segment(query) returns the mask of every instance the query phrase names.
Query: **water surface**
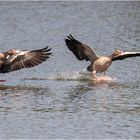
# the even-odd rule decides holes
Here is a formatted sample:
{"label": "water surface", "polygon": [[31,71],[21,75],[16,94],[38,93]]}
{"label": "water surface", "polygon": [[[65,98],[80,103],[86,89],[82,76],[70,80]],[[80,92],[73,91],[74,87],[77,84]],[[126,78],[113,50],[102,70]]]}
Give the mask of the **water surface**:
{"label": "water surface", "polygon": [[135,51],[140,50],[140,2],[68,2],[0,2],[0,38],[1,52],[11,48],[22,49],[36,49],[41,47],[48,46],[52,48],[52,56],[44,63],[31,69],[26,69],[6,74],[1,74],[1,78],[8,81],[1,83],[0,88],[0,138],[22,138],[26,139],[41,138],[88,138],[125,139],[127,138],[136,139],[140,138],[140,71],[140,58],[132,58],[121,61],[113,62],[107,73],[115,80],[99,84],[94,84],[91,80],[90,74],[85,70],[89,63],[78,61],[70,51],[65,46],[64,38],[70,33],[79,40],[87,44],[101,55],[107,55],[112,53],[115,48],[120,48],[123,50]]}

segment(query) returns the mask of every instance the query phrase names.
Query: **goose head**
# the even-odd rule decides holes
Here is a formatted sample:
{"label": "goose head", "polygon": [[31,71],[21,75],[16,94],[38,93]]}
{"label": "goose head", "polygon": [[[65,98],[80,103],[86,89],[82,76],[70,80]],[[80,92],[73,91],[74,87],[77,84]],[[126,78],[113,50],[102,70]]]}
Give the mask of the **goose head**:
{"label": "goose head", "polygon": [[111,58],[115,58],[114,57],[119,55],[123,53],[122,52],[120,49],[116,49],[110,56]]}
{"label": "goose head", "polygon": [[16,50],[15,49],[11,49],[10,51],[9,49],[8,55],[12,55],[16,54]]}

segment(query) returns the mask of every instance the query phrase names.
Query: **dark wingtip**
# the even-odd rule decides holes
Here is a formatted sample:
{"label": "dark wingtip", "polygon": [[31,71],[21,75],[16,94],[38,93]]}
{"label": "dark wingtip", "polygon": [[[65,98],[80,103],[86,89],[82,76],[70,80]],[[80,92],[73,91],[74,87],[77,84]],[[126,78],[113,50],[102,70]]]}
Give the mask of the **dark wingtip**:
{"label": "dark wingtip", "polygon": [[53,53],[47,53],[47,55],[51,55]]}
{"label": "dark wingtip", "polygon": [[51,51],[52,48],[50,48],[47,46],[47,47],[42,48],[44,49],[40,49],[44,52],[48,52]]}
{"label": "dark wingtip", "polygon": [[67,38],[71,40],[75,40],[73,36],[70,34],[66,36],[68,37]]}
{"label": "dark wingtip", "polygon": [[46,47],[45,47],[42,49],[41,50],[43,54],[47,55],[46,59],[47,58],[49,58],[49,55],[53,54],[50,52],[52,48],[49,48],[48,46]]}
{"label": "dark wingtip", "polygon": [[69,35],[73,40],[74,38],[70,33]]}
{"label": "dark wingtip", "polygon": [[66,39],[65,37],[65,42],[67,46],[71,46],[75,44],[83,44],[77,40],[70,34],[66,36],[68,37]]}
{"label": "dark wingtip", "polygon": [[67,38],[64,39],[67,46],[69,46],[70,43],[77,41],[71,34],[67,35]]}

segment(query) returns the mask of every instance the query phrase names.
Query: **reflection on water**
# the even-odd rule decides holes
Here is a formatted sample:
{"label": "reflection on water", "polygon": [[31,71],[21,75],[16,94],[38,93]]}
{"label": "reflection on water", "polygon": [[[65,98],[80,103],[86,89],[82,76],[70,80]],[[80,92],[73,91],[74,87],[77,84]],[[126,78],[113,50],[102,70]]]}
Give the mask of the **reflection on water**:
{"label": "reflection on water", "polygon": [[39,139],[44,138],[51,139],[55,138],[64,139],[95,139],[102,138],[111,139],[140,139],[140,102],[139,93],[140,89],[139,58],[132,58],[121,61],[113,62],[107,73],[113,80],[99,83],[95,83],[92,79],[91,73],[85,72],[85,68],[90,64],[84,61],[78,61],[66,47],[64,41],[65,36],[70,33],[78,39],[87,44],[100,54],[107,55],[111,53],[116,48],[120,48],[124,50],[138,51],[140,44],[139,40],[140,36],[139,31],[140,2],[70,2],[0,2],[0,35],[1,51],[5,51],[12,48],[23,49],[36,49],[48,45],[52,48],[52,57],[46,62],[36,67],[30,69],[26,69],[6,74],[1,74],[1,79],[6,79],[6,82],[0,82],[0,138],[3,139],[23,139]]}
{"label": "reflection on water", "polygon": [[[43,80],[44,84],[52,81],[52,85],[46,88],[29,85],[6,86],[1,85],[0,89],[1,93],[0,100],[1,98],[0,108],[1,120],[3,115],[7,119],[2,123],[0,128],[2,128],[5,130],[9,130],[4,134],[1,130],[2,137],[9,137],[9,133],[12,138],[19,137],[26,138],[25,134],[32,138],[38,137],[39,133],[42,135],[38,138],[46,138],[44,137],[54,138],[58,136],[62,138],[66,138],[72,133],[71,137],[75,137],[77,134],[76,129],[78,132],[78,138],[86,137],[91,138],[91,130],[96,130],[96,137],[102,138],[100,136],[106,134],[106,137],[113,137],[117,135],[119,139],[119,132],[124,134],[128,132],[132,134],[136,132],[136,137],[140,136],[139,135],[138,131],[139,122],[137,118],[140,110],[139,105],[139,91],[137,91],[137,85],[135,88],[133,85],[126,83],[119,83],[115,82],[98,84],[94,84],[90,81],[77,81],[77,84],[71,84],[75,81],[61,81]],[[62,82],[64,86],[60,91],[62,92],[57,91],[59,85],[54,83]],[[132,132],[131,127],[137,130]],[[36,134],[34,128],[35,128],[39,131]],[[51,132],[55,129],[55,135]],[[129,91],[132,87],[134,91]],[[26,128],[24,131],[22,130],[25,126]],[[32,136],[28,135],[33,132]],[[17,124],[15,128],[15,120]],[[81,129],[82,125],[85,128]],[[15,136],[15,131],[18,132]],[[53,85],[53,84],[55,85],[55,90]],[[135,123],[135,128],[133,125]],[[120,132],[120,127],[122,128]],[[98,133],[101,129],[102,131]],[[123,136],[126,137],[127,135]]]}
{"label": "reflection on water", "polygon": [[[90,82],[88,84],[84,85],[79,85],[76,87],[70,90],[70,92],[68,97],[69,101],[70,99],[73,103],[75,99],[76,103],[77,102],[83,98],[84,101],[82,102],[86,102],[87,101],[95,105],[93,107],[92,105],[92,110],[97,111],[104,112],[108,112],[119,113],[123,112],[122,113],[129,111],[127,112],[132,113],[138,112],[137,107],[139,107],[139,105],[135,100],[135,103],[133,103],[138,105],[129,105],[134,109],[131,110],[127,104],[130,99],[131,101],[132,96],[128,97],[130,98],[126,97],[129,96],[122,93],[114,93],[112,96],[112,92],[114,91],[119,92],[119,89],[122,90],[122,89],[126,91],[129,89],[129,85],[125,84],[115,83],[116,82],[108,83],[104,83],[96,85]],[[98,93],[100,90],[100,94]],[[109,92],[110,90],[111,94]],[[125,99],[128,98],[127,100]],[[116,95],[117,94],[119,95]],[[89,99],[86,99],[87,98]]]}
{"label": "reflection on water", "polygon": [[10,92],[17,93],[18,92],[25,91],[29,91],[38,92],[44,90],[46,91],[46,89],[34,86],[30,85],[31,86],[28,86],[24,85],[26,86],[18,85],[14,86],[0,85],[0,91],[9,93]]}

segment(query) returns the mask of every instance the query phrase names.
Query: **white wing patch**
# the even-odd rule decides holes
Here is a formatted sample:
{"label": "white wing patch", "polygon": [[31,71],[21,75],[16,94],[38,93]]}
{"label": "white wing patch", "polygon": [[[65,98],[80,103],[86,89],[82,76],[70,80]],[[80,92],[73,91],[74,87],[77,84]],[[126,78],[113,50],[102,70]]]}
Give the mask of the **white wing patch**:
{"label": "white wing patch", "polygon": [[26,51],[16,50],[16,54],[12,55],[7,55],[6,58],[6,63],[10,63],[16,58],[18,57],[16,56],[20,56],[21,54],[21,56],[26,54],[28,51]]}

